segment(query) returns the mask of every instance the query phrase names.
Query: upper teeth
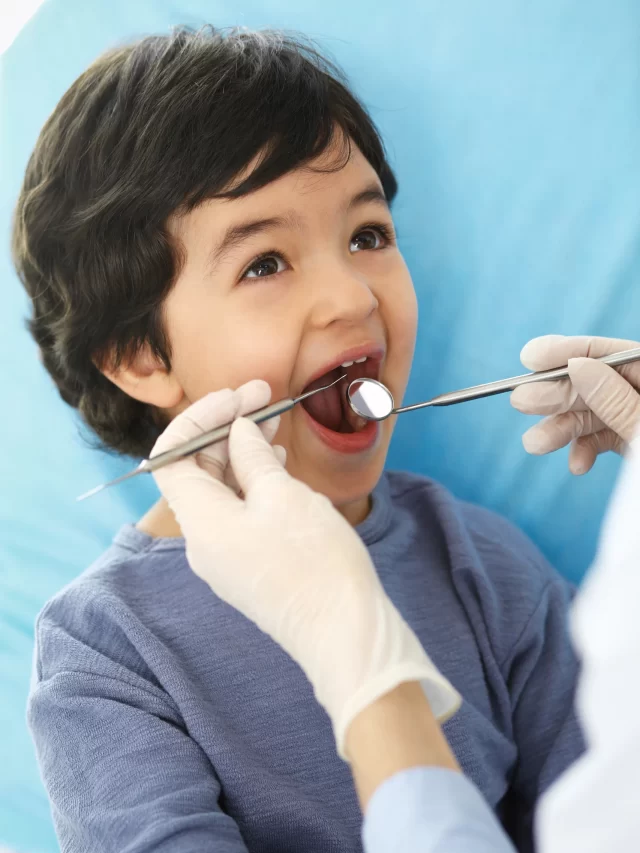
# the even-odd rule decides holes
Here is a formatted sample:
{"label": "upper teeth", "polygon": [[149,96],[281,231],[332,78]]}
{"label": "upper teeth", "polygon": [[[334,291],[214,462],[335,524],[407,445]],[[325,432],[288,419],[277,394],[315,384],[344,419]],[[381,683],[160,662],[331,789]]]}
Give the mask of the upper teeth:
{"label": "upper teeth", "polygon": [[346,368],[351,366],[355,363],[364,363],[367,359],[366,355],[365,357],[358,359],[354,361],[348,361],[344,362],[341,366]]}

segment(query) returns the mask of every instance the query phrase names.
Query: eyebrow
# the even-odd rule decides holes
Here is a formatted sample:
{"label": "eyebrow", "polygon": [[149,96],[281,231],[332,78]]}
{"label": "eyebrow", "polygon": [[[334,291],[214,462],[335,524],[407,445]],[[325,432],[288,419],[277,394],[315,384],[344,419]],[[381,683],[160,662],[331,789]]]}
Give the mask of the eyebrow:
{"label": "eyebrow", "polygon": [[[208,260],[208,269],[212,271],[230,251],[240,245],[248,239],[269,230],[284,228],[300,230],[302,226],[301,218],[292,211],[281,216],[258,219],[230,226],[210,254]],[[388,202],[384,193],[377,183],[372,183],[354,196],[346,206],[347,210],[373,203],[381,205],[388,209]]]}
{"label": "eyebrow", "polygon": [[383,191],[377,183],[372,183],[360,192],[355,195],[350,201],[347,207],[348,210],[367,204],[374,203],[384,206],[388,211],[389,207],[388,201]]}
{"label": "eyebrow", "polygon": [[266,231],[280,228],[301,229],[301,221],[297,214],[291,212],[282,216],[257,219],[235,225],[228,228],[221,239],[209,255],[208,266],[211,271],[231,250],[250,238]]}

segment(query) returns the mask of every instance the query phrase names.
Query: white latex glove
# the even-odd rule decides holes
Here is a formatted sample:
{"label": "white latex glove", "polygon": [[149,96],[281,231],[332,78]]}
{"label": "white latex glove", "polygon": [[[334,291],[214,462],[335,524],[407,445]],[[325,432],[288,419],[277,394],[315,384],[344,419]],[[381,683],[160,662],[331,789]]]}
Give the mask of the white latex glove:
{"label": "white latex glove", "polygon": [[530,453],[540,455],[554,451],[571,443],[569,466],[573,474],[583,474],[590,470],[599,454],[611,450],[622,454],[635,434],[640,416],[640,361],[615,369],[594,360],[598,357],[640,346],[637,342],[599,337],[569,337],[550,335],[533,339],[522,350],[521,361],[529,370],[538,371],[569,364],[570,380],[522,385],[511,393],[511,404],[525,414],[548,415],[545,419],[528,430],[523,437],[524,448]]}
{"label": "white latex glove", "polygon": [[[155,472],[156,482],[174,512],[186,540],[186,555],[192,568],[218,596],[244,614],[283,647],[301,667],[314,687],[315,695],[332,720],[338,751],[344,759],[344,740],[349,723],[366,706],[404,681],[420,681],[436,718],[444,721],[460,707],[460,696],[435,667],[383,589],[367,551],[357,534],[326,498],[289,476],[258,428],[245,418],[234,423],[228,445],[231,464],[244,499],[222,482],[226,451],[221,444]],[[229,419],[229,391],[209,394],[175,419],[159,439],[152,455],[163,452]],[[254,394],[257,387],[269,396],[266,384],[254,381],[231,396]]]}
{"label": "white latex glove", "polygon": [[[225,389],[208,396],[213,400],[207,409],[201,409],[198,403],[190,407],[171,423],[172,446],[176,446],[203,432],[232,421],[236,418],[257,410],[269,404],[271,397],[271,389],[265,381],[255,380],[246,384],[235,390]],[[228,442],[220,442],[195,455],[196,462],[214,477],[223,482],[237,494],[240,490],[229,462]],[[268,442],[272,442],[278,430],[280,418],[276,416],[260,425],[260,430]],[[274,450],[284,465],[287,457],[284,448],[277,446]],[[160,438],[152,451],[152,456],[162,452],[158,448],[166,432]],[[205,412],[205,421],[200,414],[201,411]]]}

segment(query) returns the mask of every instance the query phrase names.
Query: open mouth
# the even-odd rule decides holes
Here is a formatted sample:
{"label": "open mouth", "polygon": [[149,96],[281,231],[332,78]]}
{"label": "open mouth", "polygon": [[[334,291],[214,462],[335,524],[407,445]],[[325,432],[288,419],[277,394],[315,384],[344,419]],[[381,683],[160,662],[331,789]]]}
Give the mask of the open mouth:
{"label": "open mouth", "polygon": [[377,358],[366,357],[354,362],[346,362],[327,372],[305,387],[303,393],[309,392],[335,381],[342,375],[346,375],[345,379],[327,390],[306,399],[301,404],[312,419],[328,430],[342,434],[351,434],[363,431],[369,422],[355,413],[348,402],[347,391],[350,383],[357,379],[367,378],[378,379],[380,362]]}

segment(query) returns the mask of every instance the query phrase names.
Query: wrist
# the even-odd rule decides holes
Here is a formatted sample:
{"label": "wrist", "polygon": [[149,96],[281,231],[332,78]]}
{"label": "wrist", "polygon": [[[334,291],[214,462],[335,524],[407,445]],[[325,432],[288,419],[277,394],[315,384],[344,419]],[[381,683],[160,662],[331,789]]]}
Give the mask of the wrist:
{"label": "wrist", "polygon": [[345,751],[351,766],[360,801],[364,811],[374,792],[385,780],[398,773],[413,767],[424,766],[441,767],[459,771],[459,766],[445,738],[420,685],[416,681],[401,684],[366,707],[355,717],[347,729],[345,740]]}

